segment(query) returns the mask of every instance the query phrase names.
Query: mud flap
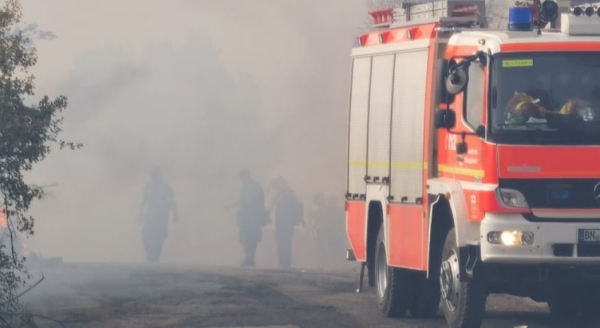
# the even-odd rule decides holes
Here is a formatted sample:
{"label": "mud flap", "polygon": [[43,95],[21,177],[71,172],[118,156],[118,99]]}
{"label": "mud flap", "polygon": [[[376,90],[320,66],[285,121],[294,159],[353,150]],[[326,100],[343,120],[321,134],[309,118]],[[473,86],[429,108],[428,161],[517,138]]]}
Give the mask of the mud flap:
{"label": "mud flap", "polygon": [[473,277],[473,272],[475,267],[480,261],[480,248],[478,243],[470,243],[465,246],[459,247],[459,268],[460,276],[459,278],[461,282],[466,282],[470,281]]}
{"label": "mud flap", "polygon": [[352,249],[347,249],[346,252],[346,260],[349,261],[355,261],[357,260],[354,252]]}
{"label": "mud flap", "polygon": [[356,293],[360,293],[362,291],[364,278],[364,274],[365,268],[367,264],[366,262],[361,262],[361,268],[359,278],[359,285],[356,291]]}

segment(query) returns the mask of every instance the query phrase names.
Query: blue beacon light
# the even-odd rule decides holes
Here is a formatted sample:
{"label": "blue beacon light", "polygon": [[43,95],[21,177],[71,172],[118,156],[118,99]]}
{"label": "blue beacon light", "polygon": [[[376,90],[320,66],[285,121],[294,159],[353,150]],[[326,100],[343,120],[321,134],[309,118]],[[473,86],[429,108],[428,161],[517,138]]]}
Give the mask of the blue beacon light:
{"label": "blue beacon light", "polygon": [[533,26],[532,11],[530,7],[512,7],[509,9],[508,30],[511,31],[533,31]]}

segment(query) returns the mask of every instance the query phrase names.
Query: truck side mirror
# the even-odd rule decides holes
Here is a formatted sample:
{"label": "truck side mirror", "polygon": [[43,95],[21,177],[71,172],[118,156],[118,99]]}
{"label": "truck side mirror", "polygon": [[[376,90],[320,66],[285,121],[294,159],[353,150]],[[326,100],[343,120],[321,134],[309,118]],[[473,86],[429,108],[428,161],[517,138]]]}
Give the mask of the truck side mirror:
{"label": "truck side mirror", "polygon": [[461,141],[463,142],[458,142],[456,145],[456,151],[459,155],[468,153],[468,146],[466,142],[467,141]]}
{"label": "truck side mirror", "polygon": [[453,102],[453,101],[447,91],[445,84],[446,75],[448,71],[448,61],[442,58],[438,59],[437,63],[436,86],[435,85],[436,91],[436,106],[445,102]]}
{"label": "truck side mirror", "polygon": [[449,109],[441,109],[437,108],[434,114],[434,125],[436,129],[444,128],[449,129],[453,128],[455,126],[456,122],[456,114],[453,110]]}
{"label": "truck side mirror", "polygon": [[435,87],[436,91],[435,100],[435,104],[438,105],[444,102],[448,96],[448,92],[446,90],[446,86],[444,82],[446,81],[446,72],[448,72],[448,61],[442,58],[438,59],[437,66],[437,74],[435,78]]}
{"label": "truck side mirror", "polygon": [[465,154],[469,153],[468,152],[468,145],[466,141],[466,134],[464,131],[461,135],[461,141],[456,144],[456,151],[458,155]]}
{"label": "truck side mirror", "polygon": [[479,125],[476,130],[475,133],[475,134],[481,138],[485,138],[486,132],[485,126],[481,125]]}
{"label": "truck side mirror", "polygon": [[464,90],[468,82],[467,65],[462,65],[452,69],[450,73],[446,79],[446,89],[449,94],[454,95],[458,94]]}

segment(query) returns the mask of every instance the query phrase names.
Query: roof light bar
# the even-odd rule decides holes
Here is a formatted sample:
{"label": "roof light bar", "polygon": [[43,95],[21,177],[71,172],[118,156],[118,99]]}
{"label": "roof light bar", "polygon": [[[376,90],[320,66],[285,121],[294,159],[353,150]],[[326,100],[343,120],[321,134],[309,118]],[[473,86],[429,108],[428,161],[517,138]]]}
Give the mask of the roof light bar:
{"label": "roof light bar", "polygon": [[586,16],[590,17],[594,15],[595,14],[599,16],[600,16],[600,10],[598,10],[596,6],[590,6],[586,7],[575,7],[572,9],[572,13],[576,16],[581,16],[585,14]]}
{"label": "roof light bar", "polygon": [[552,0],[546,0],[542,2],[534,0],[527,0],[523,1],[515,1],[515,7],[523,8],[522,7],[531,9],[532,23],[534,27],[544,28],[549,22],[553,22],[558,18],[559,14],[559,7],[558,3]]}
{"label": "roof light bar", "polygon": [[593,15],[595,11],[593,7],[587,7],[585,10],[585,14],[588,16],[592,16]]}
{"label": "roof light bar", "polygon": [[[600,15],[599,10],[593,8],[595,11],[587,10],[587,13],[582,7],[573,8],[572,14],[566,13],[561,14],[561,32],[570,35],[600,35]],[[581,8],[578,11],[577,8]]]}
{"label": "roof light bar", "polygon": [[528,6],[520,6],[518,7],[512,7],[509,9],[508,30],[511,31],[533,31],[533,26],[532,9]]}

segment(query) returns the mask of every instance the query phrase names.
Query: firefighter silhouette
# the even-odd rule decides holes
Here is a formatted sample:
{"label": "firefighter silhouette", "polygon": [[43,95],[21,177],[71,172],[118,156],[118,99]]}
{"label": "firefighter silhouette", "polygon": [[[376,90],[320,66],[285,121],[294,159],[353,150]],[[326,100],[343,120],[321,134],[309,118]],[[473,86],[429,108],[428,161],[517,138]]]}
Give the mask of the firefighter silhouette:
{"label": "firefighter silhouette", "polygon": [[145,186],[139,218],[137,220],[143,224],[142,232],[143,236],[143,242],[147,257],[146,262],[159,262],[161,256],[163,244],[168,235],[169,214],[172,213],[174,222],[178,223],[178,214],[173,191],[171,187],[164,178],[161,169],[156,168],[152,171],[149,183]]}
{"label": "firefighter silhouette", "polygon": [[262,237],[262,228],[270,222],[265,206],[264,191],[260,183],[253,179],[248,169],[242,169],[240,173],[241,185],[241,190],[239,200],[236,204],[238,208],[236,218],[239,231],[239,240],[244,249],[244,258],[242,266],[255,267],[255,256],[257,247]]}
{"label": "firefighter silhouette", "polygon": [[272,186],[276,192],[271,210],[274,214],[275,228],[278,256],[279,267],[286,269],[291,268],[291,258],[293,235],[294,229],[296,225],[303,223],[303,204],[299,202],[295,193],[283,178],[277,178],[272,182]]}

